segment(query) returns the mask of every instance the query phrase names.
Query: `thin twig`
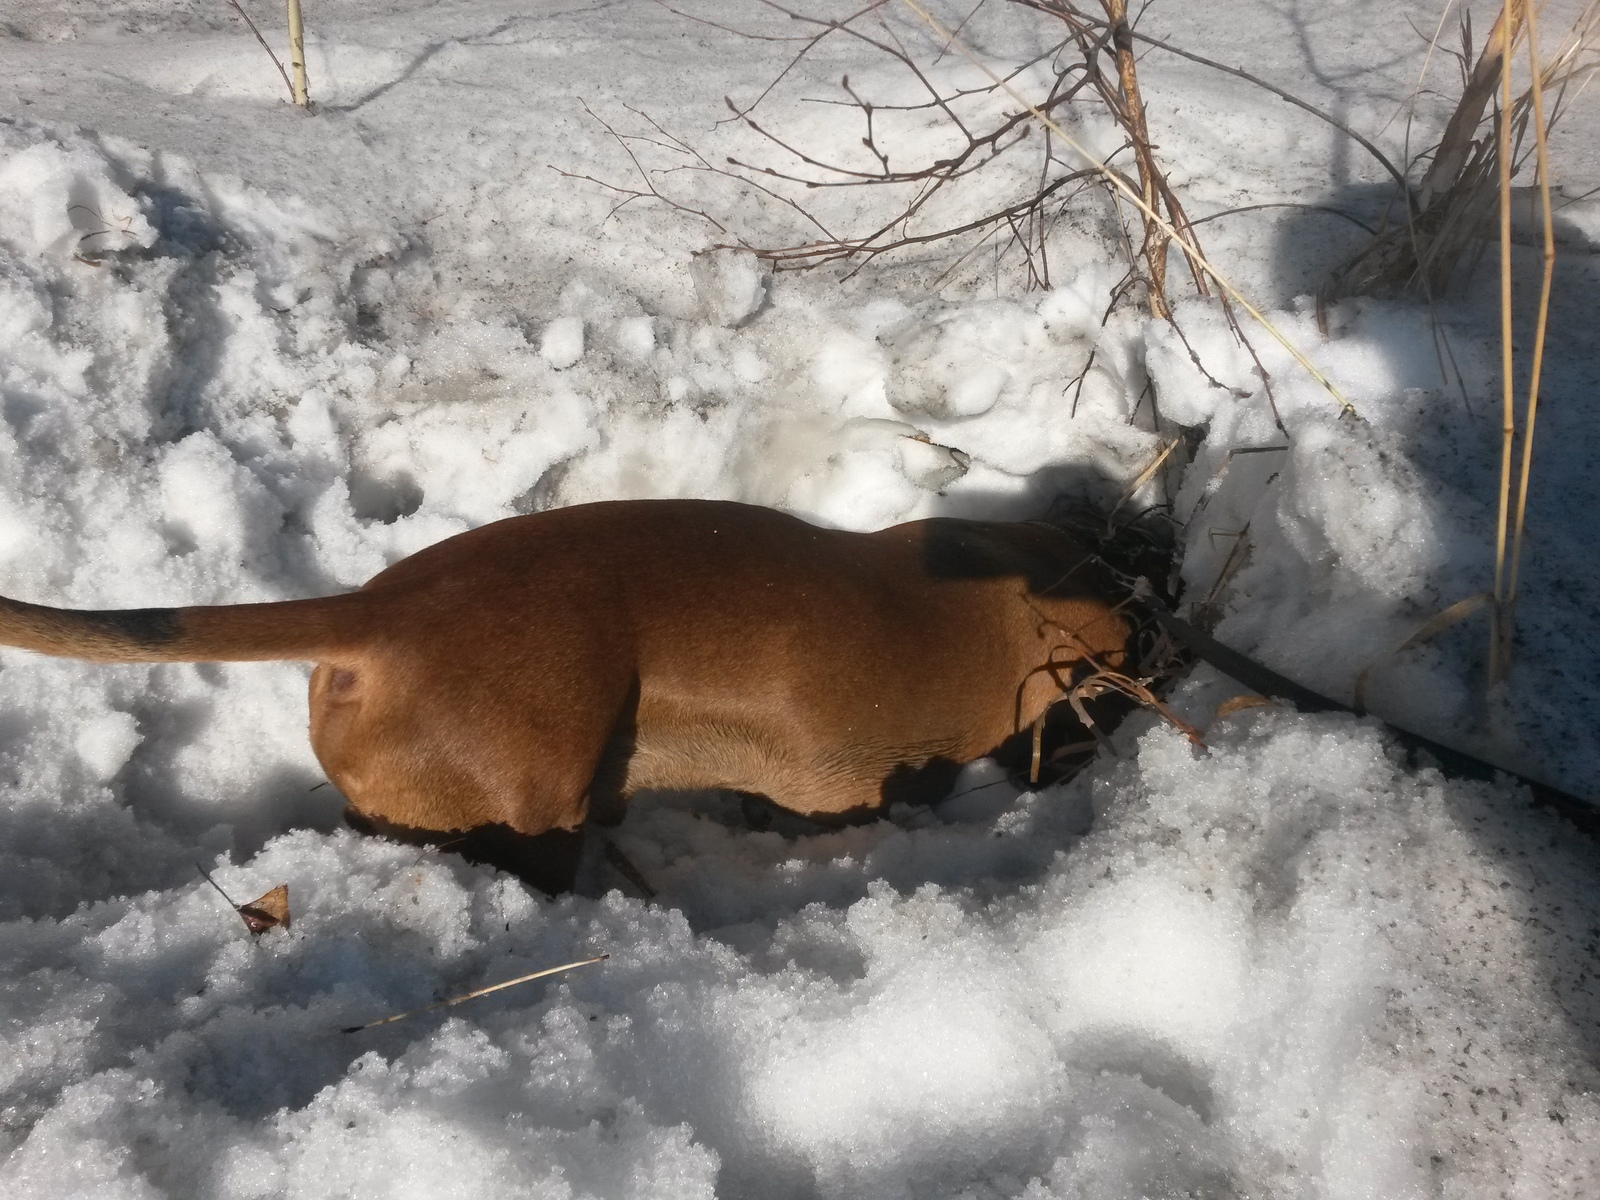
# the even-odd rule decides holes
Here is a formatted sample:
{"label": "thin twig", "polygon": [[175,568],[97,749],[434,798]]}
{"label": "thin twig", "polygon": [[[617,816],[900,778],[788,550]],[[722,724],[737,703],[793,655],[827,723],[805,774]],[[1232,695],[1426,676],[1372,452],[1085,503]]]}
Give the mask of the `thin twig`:
{"label": "thin twig", "polygon": [[230,907],[237,911],[239,907],[228,895],[204,868],[199,866],[199,864],[195,864],[197,870],[208,883],[219,892]]}
{"label": "thin twig", "polygon": [[429,1004],[420,1008],[382,1018],[365,1024],[343,1028],[342,1032],[348,1034],[401,1020],[443,1007],[447,1007],[521,984],[604,961],[609,958],[609,954],[602,954],[594,957],[540,970],[502,982]]}
{"label": "thin twig", "polygon": [[282,77],[292,103],[295,99],[295,89],[285,68],[258,28],[241,6],[238,0],[226,0],[244,21],[262,47],[266,51]]}
{"label": "thin twig", "polygon": [[646,900],[654,899],[658,893],[632,861],[610,837],[601,838],[603,855],[608,863],[612,866],[630,883],[641,892]]}
{"label": "thin twig", "polygon": [[1366,149],[1399,185],[1403,194],[1408,194],[1410,189],[1404,173],[1367,138],[1336,118],[1292,93],[1240,68],[1230,66],[1183,49],[1157,38],[1134,31],[1132,35],[1134,39],[1178,56],[1244,80],[1267,91],[1313,115],[1346,135]]}
{"label": "thin twig", "polygon": [[1351,213],[1329,205],[1295,202],[1264,202],[1232,207],[1212,212],[1200,217],[1190,219],[1190,226],[1197,226],[1223,217],[1255,211],[1275,209],[1293,209],[1320,212],[1339,217],[1376,237],[1378,231]]}
{"label": "thin twig", "polygon": [[1173,224],[1145,202],[1138,192],[1048,115],[1022,97],[1013,87],[1003,81],[964,43],[950,35],[920,0],[903,0],[938,36],[947,37],[969,62],[985,73],[1015,101],[1023,106],[1042,124],[1046,125],[1079,155],[1098,169],[1149,220],[1156,222],[1192,261],[1217,283],[1218,287],[1243,309],[1307,371],[1339,405],[1344,416],[1358,417],[1356,411],[1340,390],[1227,279]]}

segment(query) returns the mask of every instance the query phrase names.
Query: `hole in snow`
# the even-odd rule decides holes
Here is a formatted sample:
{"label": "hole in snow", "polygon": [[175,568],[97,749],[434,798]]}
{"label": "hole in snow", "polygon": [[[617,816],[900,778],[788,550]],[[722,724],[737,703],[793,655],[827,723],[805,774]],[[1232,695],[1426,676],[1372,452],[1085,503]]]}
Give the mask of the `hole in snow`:
{"label": "hole in snow", "polygon": [[350,481],[350,497],[353,514],[360,520],[390,524],[401,518],[414,514],[420,507],[424,497],[423,489],[409,473],[400,472],[383,479],[378,479],[355,473]]}

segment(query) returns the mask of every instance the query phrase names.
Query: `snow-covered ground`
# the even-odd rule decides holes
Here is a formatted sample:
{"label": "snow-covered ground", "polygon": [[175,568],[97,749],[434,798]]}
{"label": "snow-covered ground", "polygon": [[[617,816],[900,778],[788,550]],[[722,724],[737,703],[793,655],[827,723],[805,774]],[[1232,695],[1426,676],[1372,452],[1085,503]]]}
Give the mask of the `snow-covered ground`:
{"label": "snow-covered ground", "polygon": [[[302,665],[101,667],[0,652],[0,1185],[3,1196],[1450,1197],[1594,1195],[1600,1187],[1600,873],[1594,844],[1503,787],[1406,769],[1376,723],[1257,707],[1213,717],[1234,687],[1202,668],[1177,695],[1209,750],[1141,717],[1075,782],[1027,795],[979,764],[943,806],[820,837],[745,830],[729,800],[640,802],[614,837],[661,893],[647,904],[595,856],[578,895],[551,901],[488,869],[346,833],[306,745]],[[1266,337],[1256,337],[1291,444],[1282,446],[1251,364],[1206,302],[1186,300],[1179,317],[1215,388],[1169,331],[1128,306],[1100,325],[1119,264],[1104,200],[1076,204],[1051,248],[1052,287],[1028,291],[1019,258],[934,249],[841,274],[768,276],[740,255],[695,256],[721,237],[691,212],[619,197],[582,178],[637,179],[603,124],[688,138],[712,161],[769,154],[721,102],[754,99],[794,48],[692,23],[652,2],[316,0],[307,7],[314,118],[283,104],[281,79],[227,5],[206,0],[9,0],[0,16],[0,594],[41,602],[116,607],[291,597],[343,589],[438,538],[510,514],[604,498],[699,495],[763,503],[859,529],[932,514],[1032,516],[1058,494],[1114,503],[1181,422],[1205,440],[1131,503],[1177,502],[1190,599],[1208,596],[1237,545],[1248,550],[1217,595],[1220,637],[1326,693],[1349,700],[1357,672],[1442,606],[1487,587],[1499,429],[1489,273],[1439,311],[1463,380],[1442,380],[1427,311],[1399,301],[1340,304],[1324,337],[1305,293],[1360,233],[1327,213],[1279,207],[1203,224],[1208,250],[1357,406],[1354,423]],[[1390,719],[1592,796],[1600,762],[1600,568],[1596,568],[1599,229],[1589,228],[1560,259],[1513,679],[1485,703],[1482,624],[1468,624],[1373,670],[1370,708]],[[1141,68],[1156,141],[1193,216],[1254,203],[1369,205],[1383,172],[1330,128],[1242,82],[1152,51]],[[1156,8],[1144,28],[1292,88],[1403,156],[1406,109],[1439,8],[1269,1]],[[883,104],[906,93],[881,55],[833,38],[768,101],[771,120],[812,149],[859,155],[861,128],[800,97],[837,97],[839,76]],[[753,240],[801,234],[799,218],[705,175],[673,174],[665,186]],[[358,1035],[340,1028],[595,951],[607,963]],[[1554,143],[1571,195],[1600,184],[1600,109],[1587,93]],[[195,866],[243,901],[287,881],[294,925],[252,941]],[[1011,61],[1044,35],[1021,8],[972,29],[993,62]],[[878,197],[820,192],[809,201],[844,228],[867,225]],[[703,7],[725,24],[792,35],[794,24],[733,1]],[[1438,134],[1445,101],[1424,93],[1410,144]],[[966,204],[1038,167],[1004,159]],[[972,68],[926,52],[935,79],[959,87]],[[934,145],[935,130],[902,120],[907,155]],[[1081,135],[1109,150],[1106,125],[1084,108]],[[277,7],[244,0],[275,39]]]}

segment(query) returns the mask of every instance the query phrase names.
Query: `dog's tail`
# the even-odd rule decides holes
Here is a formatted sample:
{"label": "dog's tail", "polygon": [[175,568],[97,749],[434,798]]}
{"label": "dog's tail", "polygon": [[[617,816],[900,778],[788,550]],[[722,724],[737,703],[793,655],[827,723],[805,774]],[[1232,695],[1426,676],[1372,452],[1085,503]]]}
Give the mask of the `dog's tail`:
{"label": "dog's tail", "polygon": [[46,607],[0,597],[0,644],[48,655],[104,662],[322,660],[354,647],[365,597],[360,592],[326,598],[223,606],[108,610],[75,610]]}

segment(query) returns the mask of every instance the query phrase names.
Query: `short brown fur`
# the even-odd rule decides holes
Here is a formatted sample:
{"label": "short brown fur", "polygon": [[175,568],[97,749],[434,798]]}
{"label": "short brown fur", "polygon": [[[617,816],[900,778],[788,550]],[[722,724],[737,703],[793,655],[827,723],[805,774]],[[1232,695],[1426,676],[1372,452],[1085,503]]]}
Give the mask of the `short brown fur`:
{"label": "short brown fur", "polygon": [[761,794],[794,813],[834,817],[882,807],[895,783],[939,763],[961,764],[990,752],[1035,721],[1086,657],[1117,667],[1130,634],[1085,546],[1052,527],[948,520],[920,521],[866,534],[821,529],[771,510],[721,502],[641,500],[580,506],[505,520],[449,539],[399,562],[350,595],[273,604],[98,612],[51,609],[0,599],[0,644],[97,661],[311,660],[310,737],[319,761],[354,809],[377,827],[446,832],[500,825],[525,836],[579,828],[590,813],[613,815],[635,790],[724,788]]}

